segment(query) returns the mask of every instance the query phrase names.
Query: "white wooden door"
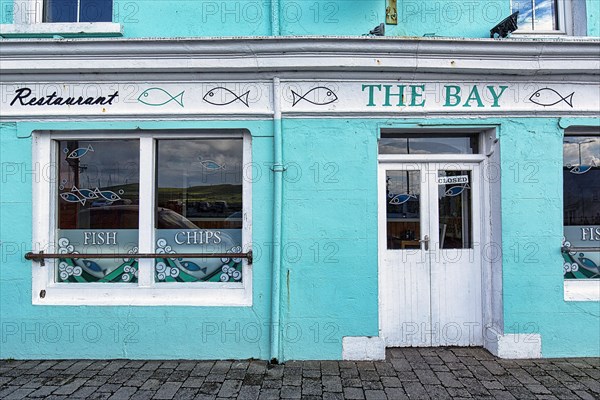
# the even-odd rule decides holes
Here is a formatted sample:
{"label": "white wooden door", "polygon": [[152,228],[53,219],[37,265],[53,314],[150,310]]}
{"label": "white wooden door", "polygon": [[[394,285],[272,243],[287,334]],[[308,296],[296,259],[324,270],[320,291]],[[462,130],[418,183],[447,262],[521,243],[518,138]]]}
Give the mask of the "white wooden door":
{"label": "white wooden door", "polygon": [[385,339],[388,346],[408,346],[479,345],[483,344],[482,331],[481,266],[479,246],[481,242],[480,171],[478,164],[454,163],[381,163],[379,167],[379,280],[380,310],[380,333]]}

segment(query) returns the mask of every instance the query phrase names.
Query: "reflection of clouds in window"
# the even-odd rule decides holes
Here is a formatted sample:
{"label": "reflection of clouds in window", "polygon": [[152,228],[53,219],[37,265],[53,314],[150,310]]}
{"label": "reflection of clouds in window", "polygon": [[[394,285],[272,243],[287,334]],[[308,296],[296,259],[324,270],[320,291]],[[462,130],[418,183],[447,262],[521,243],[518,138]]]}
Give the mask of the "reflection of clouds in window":
{"label": "reflection of clouds in window", "polygon": [[[158,170],[162,187],[185,187],[218,184],[242,184],[242,139],[205,139],[203,140],[165,140],[159,141],[159,161]],[[210,161],[224,167],[215,169],[206,168],[202,163]]]}
{"label": "reflection of clouds in window", "polygon": [[476,142],[471,143],[471,138],[467,137],[437,138],[434,137],[430,138],[381,138],[379,144],[379,154],[472,154],[477,152],[476,146]]}
{"label": "reflection of clouds in window", "polygon": [[512,12],[519,11],[518,24],[519,30],[550,30],[548,31],[559,29],[556,25],[556,0],[521,0],[512,2]]}
{"label": "reflection of clouds in window", "polygon": [[[61,168],[61,185],[64,181],[66,188],[78,182],[79,188],[99,188],[130,184],[139,182],[139,160],[138,141],[118,140],[120,141],[61,141],[60,146],[62,167]],[[67,159],[67,154],[63,151],[67,146],[86,147],[90,144],[94,151],[90,151],[78,159]]]}
{"label": "reflection of clouds in window", "polygon": [[600,138],[586,137],[569,137],[564,139],[563,152],[563,165],[568,166],[583,165],[600,166]]}
{"label": "reflection of clouds in window", "polygon": [[555,30],[556,28],[554,21],[555,21],[555,13],[554,0],[537,0],[535,8],[535,24],[534,29],[539,30]]}

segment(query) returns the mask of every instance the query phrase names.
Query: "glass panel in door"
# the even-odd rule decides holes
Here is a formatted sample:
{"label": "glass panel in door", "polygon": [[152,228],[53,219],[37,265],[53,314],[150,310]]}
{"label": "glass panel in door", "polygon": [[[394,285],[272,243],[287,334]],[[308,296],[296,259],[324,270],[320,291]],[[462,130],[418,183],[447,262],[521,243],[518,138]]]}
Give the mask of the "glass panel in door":
{"label": "glass panel in door", "polygon": [[419,244],[421,221],[420,198],[421,200],[421,175],[420,171],[398,170],[388,170],[386,173],[386,207],[387,229],[387,249],[391,250],[398,249],[405,249],[418,248]]}

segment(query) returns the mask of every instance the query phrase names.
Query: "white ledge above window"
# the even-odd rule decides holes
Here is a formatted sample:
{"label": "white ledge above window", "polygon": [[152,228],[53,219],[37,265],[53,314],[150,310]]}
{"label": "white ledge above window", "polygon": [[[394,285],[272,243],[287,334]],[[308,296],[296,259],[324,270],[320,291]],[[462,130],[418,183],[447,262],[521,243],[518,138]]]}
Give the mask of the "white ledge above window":
{"label": "white ledge above window", "polygon": [[108,22],[82,22],[78,23],[50,23],[28,24],[0,24],[0,36],[9,38],[12,37],[53,37],[57,36],[68,37],[85,37],[87,36],[118,37],[122,36],[122,25],[118,23]]}
{"label": "white ledge above window", "polygon": [[600,279],[591,279],[587,280],[564,280],[564,301],[600,301]]}

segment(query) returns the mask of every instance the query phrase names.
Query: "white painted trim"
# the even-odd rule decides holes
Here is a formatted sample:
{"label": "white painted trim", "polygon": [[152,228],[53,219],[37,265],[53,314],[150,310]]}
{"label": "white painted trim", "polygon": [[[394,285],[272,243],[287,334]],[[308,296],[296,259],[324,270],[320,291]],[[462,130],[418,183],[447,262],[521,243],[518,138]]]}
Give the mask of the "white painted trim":
{"label": "white painted trim", "polygon": [[[9,82],[8,74],[39,74],[45,72],[109,73],[164,72],[243,72],[252,73],[280,71],[278,73],[310,71],[313,79],[321,74],[335,71],[345,74],[361,72],[422,73],[436,72],[454,74],[471,74],[523,76],[541,76],[578,74],[599,75],[600,61],[597,56],[598,39],[588,38],[584,40],[511,40],[444,38],[387,38],[309,37],[251,38],[137,39],[115,39],[99,38],[52,40],[14,39],[3,40],[1,51],[4,80]],[[24,77],[15,75],[10,81],[22,81]],[[503,65],[500,70],[489,65]]]}
{"label": "white painted trim", "polygon": [[564,280],[564,301],[600,301],[600,279],[591,279],[587,280]]}
{"label": "white painted trim", "polygon": [[[143,306],[171,305],[180,306],[252,306],[252,269],[244,259],[243,263],[243,281],[239,283],[209,283],[205,282],[183,283],[154,283],[154,262],[140,263],[140,276],[138,284],[115,283],[56,283],[54,277],[55,260],[46,260],[44,268],[37,262],[32,262],[32,304],[37,305],[92,305],[109,306],[120,305]],[[241,137],[231,133],[198,136],[184,129],[179,136],[176,130],[169,133],[145,131],[141,133],[125,132],[118,133],[94,131],[48,132],[38,131],[33,133],[33,162],[43,166],[56,164],[55,140],[74,138],[96,139],[119,138],[140,138],[140,178],[154,182],[155,140],[160,138]],[[56,199],[55,169],[50,168],[49,179],[33,180],[32,248],[36,250],[52,251],[55,243]],[[154,216],[154,190],[140,180],[140,194],[147,197],[140,200],[140,223],[139,228],[140,250],[154,251],[154,228],[153,219],[143,215],[144,211]],[[244,221],[242,233],[242,245],[245,252],[251,248],[252,218],[252,188],[250,179],[243,179],[243,209]],[[251,163],[251,138],[249,133],[243,133],[243,164]],[[39,296],[42,290],[46,291],[44,297]]]}
{"label": "white painted trim", "polygon": [[363,361],[372,360],[385,360],[385,341],[379,337],[349,337],[347,336],[342,338],[342,359],[345,360]]}
{"label": "white painted trim", "polygon": [[63,36],[86,35],[121,36],[123,33],[122,25],[118,23],[106,22],[78,22],[76,23],[46,23],[24,24],[0,24],[0,36],[11,37],[32,35],[33,36]]}
{"label": "white painted trim", "polygon": [[[472,155],[468,154],[409,154],[405,155],[401,154],[384,154],[382,155],[378,155],[378,159],[379,163],[395,163],[418,162],[453,162],[476,163],[484,161],[486,157],[482,154],[476,154]],[[456,130],[457,135],[461,134],[460,128]],[[419,133],[418,128],[413,131]]]}
{"label": "white painted trim", "polygon": [[484,334],[484,347],[493,354],[501,358],[510,359],[521,359],[542,358],[541,335],[536,333],[526,334],[501,334],[492,328],[486,328]]}

